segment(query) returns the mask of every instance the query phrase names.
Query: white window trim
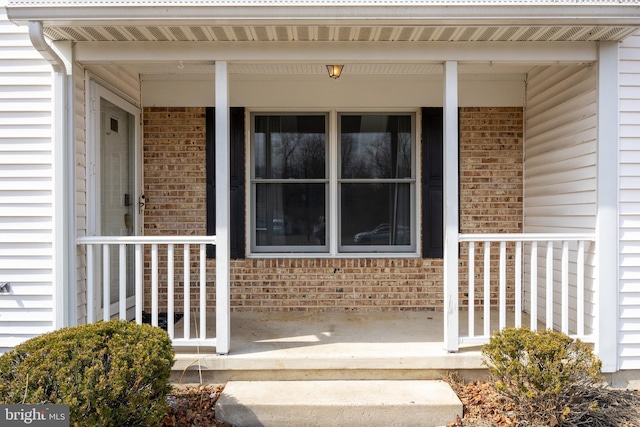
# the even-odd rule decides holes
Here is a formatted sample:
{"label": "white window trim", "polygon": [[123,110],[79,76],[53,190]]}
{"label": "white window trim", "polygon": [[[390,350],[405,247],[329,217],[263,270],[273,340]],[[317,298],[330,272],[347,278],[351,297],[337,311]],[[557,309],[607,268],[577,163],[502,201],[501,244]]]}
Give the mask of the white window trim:
{"label": "white window trim", "polygon": [[[308,258],[416,258],[420,258],[420,250],[422,242],[421,205],[421,109],[413,107],[408,108],[320,108],[248,108],[245,117],[245,172],[246,189],[245,194],[245,242],[247,250],[247,258]],[[392,114],[405,113],[413,115],[413,133],[415,188],[412,207],[415,226],[415,246],[413,251],[401,252],[339,252],[338,235],[339,230],[337,218],[339,214],[338,173],[337,165],[338,159],[337,145],[338,141],[338,117],[339,113],[388,113]],[[251,149],[253,128],[252,123],[253,116],[260,113],[265,114],[328,114],[327,150],[329,185],[329,196],[327,201],[329,214],[328,231],[333,238],[329,239],[329,252],[254,252],[254,243],[252,239],[252,229],[253,197],[251,171],[253,163],[253,155]]]}

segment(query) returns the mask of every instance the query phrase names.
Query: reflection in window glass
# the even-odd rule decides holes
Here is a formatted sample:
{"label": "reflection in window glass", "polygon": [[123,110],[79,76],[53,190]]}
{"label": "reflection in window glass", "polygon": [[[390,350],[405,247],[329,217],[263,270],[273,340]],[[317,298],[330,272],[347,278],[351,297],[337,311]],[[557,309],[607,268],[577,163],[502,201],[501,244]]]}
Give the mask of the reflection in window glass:
{"label": "reflection in window glass", "polygon": [[326,242],[325,233],[325,185],[309,183],[295,184],[261,184],[256,184],[255,233],[255,241],[258,246],[324,246]]}
{"label": "reflection in window glass", "polygon": [[347,183],[341,185],[341,245],[376,245],[395,246],[410,245],[412,228],[411,223],[411,184],[395,183],[391,184]]}
{"label": "reflection in window glass", "polygon": [[372,115],[341,115],[340,139],[341,149],[341,178],[408,178],[412,177],[411,134],[411,116]]}
{"label": "reflection in window glass", "polygon": [[300,116],[296,115],[284,116],[265,116],[255,116],[254,151],[254,177],[268,179],[303,179],[307,178],[316,179],[325,177],[326,136],[325,127],[325,116]]}

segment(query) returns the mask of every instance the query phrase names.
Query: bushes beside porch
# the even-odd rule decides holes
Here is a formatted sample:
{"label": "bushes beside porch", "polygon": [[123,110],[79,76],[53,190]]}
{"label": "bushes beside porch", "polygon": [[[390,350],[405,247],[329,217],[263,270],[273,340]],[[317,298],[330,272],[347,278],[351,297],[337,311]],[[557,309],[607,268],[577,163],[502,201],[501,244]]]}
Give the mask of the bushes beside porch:
{"label": "bushes beside porch", "polygon": [[115,320],[58,330],[29,340],[0,357],[0,404],[61,404],[70,406],[71,425],[119,425],[135,426],[158,425],[165,411],[166,396],[170,390],[168,379],[174,360],[174,354],[169,336],[161,328]]}

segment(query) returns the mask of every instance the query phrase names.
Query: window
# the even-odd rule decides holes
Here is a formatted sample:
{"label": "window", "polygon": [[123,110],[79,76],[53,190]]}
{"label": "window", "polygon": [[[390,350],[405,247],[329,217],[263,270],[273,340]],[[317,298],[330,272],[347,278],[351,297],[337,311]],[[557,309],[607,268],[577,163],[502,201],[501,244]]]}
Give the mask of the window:
{"label": "window", "polygon": [[[291,252],[328,253],[335,249],[339,253],[372,252],[397,252],[412,253],[416,251],[416,171],[415,114],[368,114],[342,113],[337,115],[337,140],[331,143],[329,114],[270,114],[254,113],[251,117],[251,179],[250,238],[252,251],[259,253],[286,253]],[[337,164],[332,166],[329,161],[331,151],[336,153]],[[335,167],[335,181],[331,183],[332,167]],[[331,206],[337,206],[337,215],[332,213]]]}
{"label": "window", "polygon": [[354,114],[339,114],[339,190],[340,252],[402,252],[415,251],[415,159],[413,116],[408,114],[397,115],[379,114],[358,115]]}
{"label": "window", "polygon": [[257,252],[328,252],[328,247],[323,223],[327,213],[328,182],[326,115],[269,115],[261,114],[253,116],[251,185],[252,195],[251,225],[252,235],[252,247]]}

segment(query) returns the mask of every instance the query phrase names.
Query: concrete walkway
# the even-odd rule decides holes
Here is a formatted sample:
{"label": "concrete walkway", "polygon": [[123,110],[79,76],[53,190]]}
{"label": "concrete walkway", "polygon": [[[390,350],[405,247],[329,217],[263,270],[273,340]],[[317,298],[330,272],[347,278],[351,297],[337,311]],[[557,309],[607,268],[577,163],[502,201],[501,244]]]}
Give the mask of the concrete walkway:
{"label": "concrete walkway", "polygon": [[236,426],[249,427],[308,427],[313,426],[340,427],[365,426],[369,427],[410,426],[430,427],[442,426],[455,421],[457,416],[462,416],[462,404],[449,385],[441,381],[385,381],[367,380],[363,381],[265,381],[228,382],[216,405],[216,419],[228,422]]}

